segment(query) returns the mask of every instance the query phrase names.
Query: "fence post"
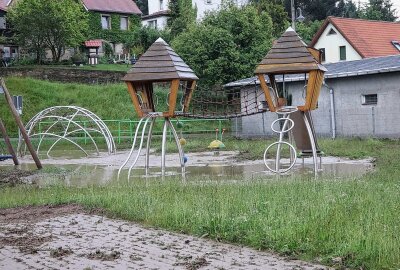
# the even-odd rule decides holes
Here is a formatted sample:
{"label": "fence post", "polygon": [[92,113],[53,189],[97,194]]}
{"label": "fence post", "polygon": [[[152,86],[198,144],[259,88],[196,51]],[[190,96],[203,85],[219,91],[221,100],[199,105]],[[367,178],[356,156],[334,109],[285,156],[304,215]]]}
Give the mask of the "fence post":
{"label": "fence post", "polygon": [[222,124],[221,119],[218,120],[219,124],[218,125],[219,138],[222,142]]}
{"label": "fence post", "polygon": [[129,130],[130,140],[132,143],[133,139],[133,133],[132,120],[129,120]]}

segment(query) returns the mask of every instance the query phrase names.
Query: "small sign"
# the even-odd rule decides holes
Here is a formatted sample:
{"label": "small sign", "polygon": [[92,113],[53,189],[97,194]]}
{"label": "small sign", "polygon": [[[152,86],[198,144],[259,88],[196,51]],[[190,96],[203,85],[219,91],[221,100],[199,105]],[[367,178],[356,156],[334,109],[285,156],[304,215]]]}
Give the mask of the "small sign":
{"label": "small sign", "polygon": [[23,97],[21,96],[13,96],[13,102],[15,107],[19,114],[20,115],[22,115],[23,103]]}

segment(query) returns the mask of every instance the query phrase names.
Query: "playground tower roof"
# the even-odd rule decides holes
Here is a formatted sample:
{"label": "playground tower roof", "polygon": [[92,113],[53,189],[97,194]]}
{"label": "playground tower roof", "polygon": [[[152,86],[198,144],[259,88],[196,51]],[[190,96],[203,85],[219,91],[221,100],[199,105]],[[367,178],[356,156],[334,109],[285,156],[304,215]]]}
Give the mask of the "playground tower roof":
{"label": "playground tower roof", "polygon": [[278,74],[299,73],[308,72],[312,70],[320,70],[325,71],[324,67],[320,65],[318,60],[319,56],[319,52],[315,49],[307,48],[307,46],[290,26],[273,45],[272,48],[260,63],[255,72],[257,74]]}
{"label": "playground tower roof", "polygon": [[145,53],[140,57],[138,61],[128,73],[124,76],[123,80],[132,82],[147,81],[167,81],[177,79],[187,81],[198,80],[198,78],[194,72],[170,46],[161,38],[160,38],[155,41]]}

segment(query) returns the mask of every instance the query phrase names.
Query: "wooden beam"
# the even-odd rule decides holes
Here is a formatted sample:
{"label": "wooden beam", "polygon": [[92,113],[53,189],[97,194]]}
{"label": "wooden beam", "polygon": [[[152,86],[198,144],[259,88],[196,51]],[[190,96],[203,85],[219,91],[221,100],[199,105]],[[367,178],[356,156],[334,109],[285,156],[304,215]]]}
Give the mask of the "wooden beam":
{"label": "wooden beam", "polygon": [[177,98],[179,87],[180,80],[178,79],[174,79],[176,80],[172,80],[170,88],[169,103],[169,109],[167,113],[168,114],[164,114],[165,117],[174,117],[175,113]]}
{"label": "wooden beam", "polygon": [[4,139],[6,145],[9,153],[12,157],[15,166],[20,164],[18,160],[17,156],[13,148],[9,138],[5,127],[1,119],[0,120],[0,130]]}
{"label": "wooden beam", "polygon": [[[196,81],[191,81],[190,84],[189,88],[185,91],[187,91],[189,92],[185,94],[184,107],[184,113],[188,112],[191,99],[196,86]],[[189,85],[189,82],[188,83]]]}
{"label": "wooden beam", "polygon": [[269,108],[271,112],[275,112],[276,110],[276,108],[271,97],[269,88],[266,82],[263,74],[259,74],[258,77],[258,78],[260,82],[261,88],[263,89],[265,97],[266,100]]}
{"label": "wooden beam", "polygon": [[32,158],[33,158],[38,169],[42,169],[42,165],[39,159],[37,154],[32,145],[28,135],[23,124],[17,111],[15,107],[11,96],[6,86],[3,78],[1,78],[0,81],[0,86],[3,88],[5,96],[7,103],[16,122],[24,139],[26,145],[31,154]]}
{"label": "wooden beam", "polygon": [[137,114],[139,118],[142,118],[143,116],[143,112],[140,105],[135,88],[134,87],[132,82],[126,82],[131,99]]}

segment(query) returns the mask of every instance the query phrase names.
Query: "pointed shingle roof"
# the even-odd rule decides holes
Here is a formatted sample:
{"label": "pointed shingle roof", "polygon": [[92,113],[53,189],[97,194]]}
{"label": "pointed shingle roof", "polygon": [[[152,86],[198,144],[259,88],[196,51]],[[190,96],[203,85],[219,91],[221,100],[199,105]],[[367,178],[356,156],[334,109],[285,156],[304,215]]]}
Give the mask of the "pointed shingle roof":
{"label": "pointed shingle roof", "polygon": [[175,79],[186,80],[198,80],[198,78],[193,71],[167,43],[162,38],[158,38],[150,47],[139,59],[133,67],[123,78],[124,81],[166,81]]}
{"label": "pointed shingle roof", "polygon": [[260,63],[255,72],[257,74],[264,74],[268,73],[275,74],[294,73],[307,72],[313,70],[325,70],[323,66],[319,64],[308,49],[306,45],[292,28],[290,26],[273,45],[272,48]]}

